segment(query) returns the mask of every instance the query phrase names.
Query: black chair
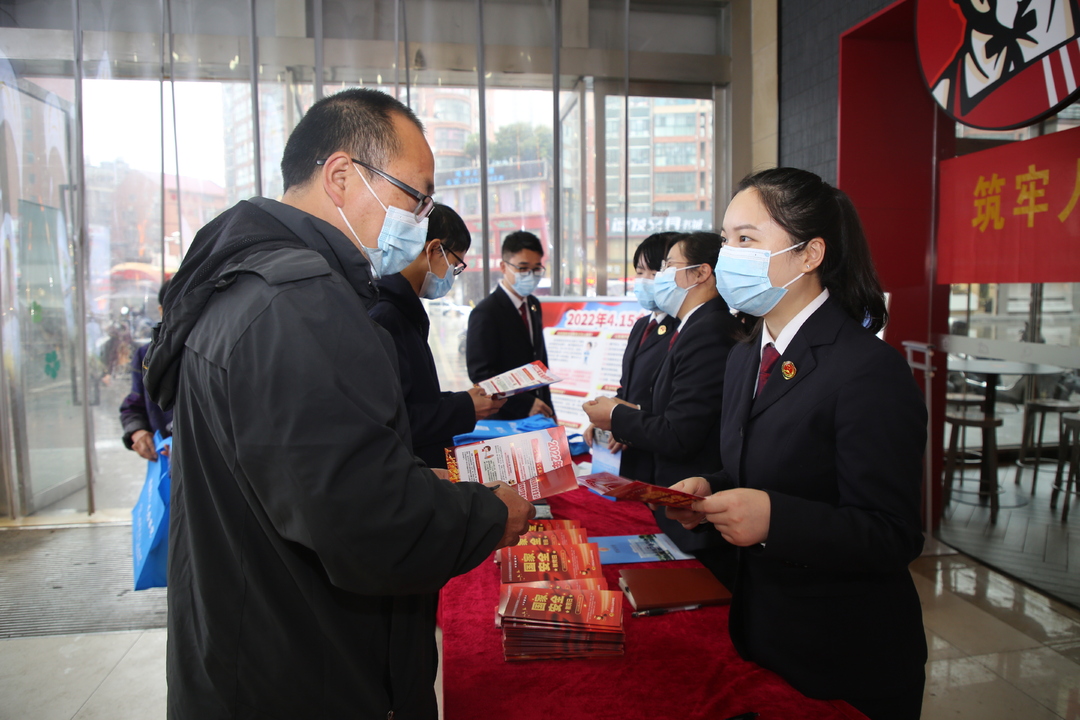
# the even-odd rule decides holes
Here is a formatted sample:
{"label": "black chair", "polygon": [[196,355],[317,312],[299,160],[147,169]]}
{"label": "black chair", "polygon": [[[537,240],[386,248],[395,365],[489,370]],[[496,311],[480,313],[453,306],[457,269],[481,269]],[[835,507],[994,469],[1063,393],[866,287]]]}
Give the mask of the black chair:
{"label": "black chair", "polygon": [[[986,400],[981,396],[965,392],[946,393],[946,410],[965,415],[969,409],[974,410],[980,409]],[[966,443],[966,433],[960,432],[960,455],[957,462],[964,466],[981,465],[981,453],[977,450],[967,450]]]}
{"label": "black chair", "polygon": [[[1070,495],[1080,495],[1077,486],[1080,469],[1080,415],[1065,415],[1061,418],[1062,430],[1059,447],[1059,454],[1054,488],[1051,498],[1051,509],[1055,510],[1060,492],[1064,492],[1064,503],[1062,513],[1062,522],[1067,521],[1070,504]],[[1066,481],[1064,489],[1061,484],[1066,463],[1068,467],[1065,475]]]}
{"label": "black chair", "polygon": [[[1080,413],[1080,404],[1058,399],[1043,398],[1025,402],[1021,448],[1016,462],[1017,468],[1015,483],[1020,484],[1023,468],[1028,467],[1033,468],[1033,478],[1031,495],[1035,495],[1039,467],[1041,459],[1046,416],[1051,413],[1057,413],[1059,421],[1059,438],[1064,431],[1063,418],[1066,413]],[[1035,455],[1033,463],[1025,459],[1033,444],[1035,448]],[[1034,434],[1036,416],[1038,416],[1039,426],[1037,441]]]}
{"label": "black chair", "polygon": [[958,413],[946,412],[945,420],[952,425],[949,445],[946,456],[944,487],[944,501],[946,505],[951,501],[952,483],[959,452],[959,437],[963,428],[974,427],[982,431],[984,438],[984,445],[988,451],[982,458],[982,467],[981,476],[989,481],[987,488],[980,483],[979,497],[989,499],[991,510],[990,523],[996,523],[999,507],[998,469],[997,458],[996,429],[1002,426],[1003,420],[998,417],[987,418],[983,413]]}

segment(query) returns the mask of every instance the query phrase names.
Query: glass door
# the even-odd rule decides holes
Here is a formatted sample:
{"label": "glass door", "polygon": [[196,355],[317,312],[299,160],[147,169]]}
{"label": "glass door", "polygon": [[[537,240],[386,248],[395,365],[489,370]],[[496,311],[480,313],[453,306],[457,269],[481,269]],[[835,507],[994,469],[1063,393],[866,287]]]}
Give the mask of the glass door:
{"label": "glass door", "polygon": [[72,83],[47,78],[40,83],[21,77],[0,88],[0,102],[3,151],[2,184],[2,251],[0,255],[3,301],[3,408],[6,422],[14,429],[13,457],[6,462],[8,514],[29,515],[71,496],[86,487],[85,423],[80,391],[81,357],[78,344],[80,326],[73,216],[73,172],[72,153],[73,103],[65,96]]}

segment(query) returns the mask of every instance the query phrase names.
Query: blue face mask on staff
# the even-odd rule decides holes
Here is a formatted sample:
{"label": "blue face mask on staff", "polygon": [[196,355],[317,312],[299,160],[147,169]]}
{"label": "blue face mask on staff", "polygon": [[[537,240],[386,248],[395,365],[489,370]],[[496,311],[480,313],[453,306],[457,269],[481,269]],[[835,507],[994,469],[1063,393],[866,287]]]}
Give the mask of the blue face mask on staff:
{"label": "blue face mask on staff", "polygon": [[801,273],[781,287],[773,287],[768,275],[771,258],[807,244],[803,242],[773,253],[764,249],[738,248],[725,245],[721,247],[716,266],[717,289],[729,307],[756,317],[762,317],[771,311],[787,293],[787,287],[802,277]]}
{"label": "blue face mask on staff", "polygon": [[530,295],[537,287],[540,280],[539,276],[530,271],[524,272],[514,271],[515,280],[512,287],[515,293],[524,298]]}
{"label": "blue face mask on staff", "polygon": [[650,278],[639,277],[634,279],[634,293],[641,307],[649,311],[654,312],[659,309],[655,301],[654,294],[654,280]]}
{"label": "blue face mask on staff", "polygon": [[398,273],[416,259],[422,251],[427,239],[428,218],[417,220],[413,213],[394,206],[385,206],[371,188],[365,177],[354,164],[354,168],[366,186],[386,213],[375,249],[363,245],[341,207],[337,207],[338,212],[360,246],[367,256],[376,275],[382,277]]}
{"label": "blue face mask on staff", "polygon": [[439,248],[447,265],[446,272],[442,278],[431,272],[430,257],[428,259],[429,269],[425,276],[420,289],[420,297],[427,299],[436,299],[441,298],[449,293],[453,285],[455,277],[454,273],[454,269],[450,264],[447,258],[445,249],[440,244]]}
{"label": "blue face mask on staff", "polygon": [[677,272],[701,267],[701,263],[681,268],[669,267],[656,274],[654,281],[654,298],[658,309],[672,316],[677,316],[690,289],[701,283],[697,283],[689,288],[679,287],[676,281]]}

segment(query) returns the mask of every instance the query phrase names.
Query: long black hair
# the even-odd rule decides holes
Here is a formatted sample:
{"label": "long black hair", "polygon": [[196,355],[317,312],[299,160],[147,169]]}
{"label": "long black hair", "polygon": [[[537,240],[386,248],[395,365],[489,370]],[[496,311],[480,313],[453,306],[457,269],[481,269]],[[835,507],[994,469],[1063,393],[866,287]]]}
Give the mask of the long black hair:
{"label": "long black hair", "polygon": [[[886,325],[888,318],[883,292],[874,266],[862,225],[852,201],[843,191],[831,186],[814,173],[800,169],[781,167],[750,174],[739,183],[736,193],[753,187],[757,191],[770,217],[790,235],[793,246],[818,238],[824,240],[826,248],[824,259],[817,270],[821,283],[852,318],[876,333]],[[802,253],[805,246],[791,252]]]}

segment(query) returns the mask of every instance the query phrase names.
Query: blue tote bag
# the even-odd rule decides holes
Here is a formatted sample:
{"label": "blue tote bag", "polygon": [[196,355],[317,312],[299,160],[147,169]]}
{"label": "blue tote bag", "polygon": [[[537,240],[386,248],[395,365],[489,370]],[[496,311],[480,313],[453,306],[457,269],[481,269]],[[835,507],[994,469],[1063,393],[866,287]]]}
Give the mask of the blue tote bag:
{"label": "blue tote bag", "polygon": [[134,586],[135,590],[166,586],[166,569],[167,565],[170,479],[169,458],[162,453],[163,448],[172,446],[172,438],[161,439],[160,433],[155,433],[155,448],[158,454],[157,461],[149,461],[146,478],[138,501],[132,511],[132,535]]}

